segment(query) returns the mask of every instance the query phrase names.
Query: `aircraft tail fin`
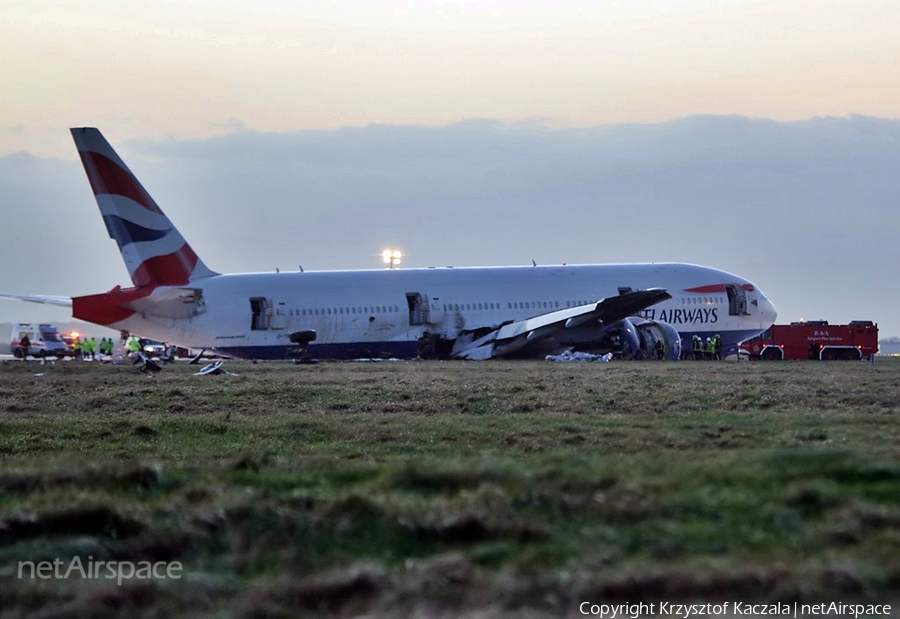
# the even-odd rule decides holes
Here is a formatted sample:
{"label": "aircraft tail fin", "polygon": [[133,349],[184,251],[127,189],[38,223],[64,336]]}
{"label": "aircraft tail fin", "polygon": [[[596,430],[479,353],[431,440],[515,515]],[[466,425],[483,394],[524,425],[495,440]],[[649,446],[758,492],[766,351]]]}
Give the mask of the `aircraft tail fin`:
{"label": "aircraft tail fin", "polygon": [[197,279],[216,275],[201,260],[99,131],[95,128],[72,128],[71,132],[109,234],[117,243],[134,286],[182,286]]}

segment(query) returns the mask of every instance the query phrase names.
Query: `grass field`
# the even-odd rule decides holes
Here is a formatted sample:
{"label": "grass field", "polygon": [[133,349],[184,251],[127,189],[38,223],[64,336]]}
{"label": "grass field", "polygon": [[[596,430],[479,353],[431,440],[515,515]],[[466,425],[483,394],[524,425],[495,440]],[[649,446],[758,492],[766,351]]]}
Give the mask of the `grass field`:
{"label": "grass field", "polygon": [[[130,367],[71,362],[51,364],[0,362],[0,605],[2,616],[105,617],[205,617],[381,616],[574,617],[582,601],[862,601],[881,604],[900,601],[900,360],[890,359],[867,363],[665,363],[555,364],[544,362],[433,362],[286,364],[227,363],[240,376],[193,376],[196,367],[178,364],[151,378]],[[37,579],[18,579],[18,562],[75,558],[84,560],[181,561],[184,570],[179,580]]]}

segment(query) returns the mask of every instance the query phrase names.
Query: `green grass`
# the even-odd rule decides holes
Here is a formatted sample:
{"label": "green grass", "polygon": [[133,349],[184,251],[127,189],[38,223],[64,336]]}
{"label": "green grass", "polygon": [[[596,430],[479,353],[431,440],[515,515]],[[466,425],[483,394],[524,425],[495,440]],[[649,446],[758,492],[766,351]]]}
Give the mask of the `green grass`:
{"label": "green grass", "polygon": [[[565,616],[574,600],[779,600],[895,599],[900,577],[900,362],[892,359],[877,363],[663,363],[555,364],[540,362],[444,362],[281,364],[228,363],[240,376],[196,377],[188,365],[171,366],[152,378],[132,368],[70,362],[48,365],[0,362],[0,604],[13,616],[64,608],[73,616],[91,616],[89,609],[106,608],[99,616],[290,616],[300,608],[326,616],[368,612],[373,616],[397,616],[436,608],[514,616],[523,608],[550,616]],[[127,560],[179,560],[185,567],[183,580],[118,586],[102,581],[17,579],[18,561],[89,556]]]}

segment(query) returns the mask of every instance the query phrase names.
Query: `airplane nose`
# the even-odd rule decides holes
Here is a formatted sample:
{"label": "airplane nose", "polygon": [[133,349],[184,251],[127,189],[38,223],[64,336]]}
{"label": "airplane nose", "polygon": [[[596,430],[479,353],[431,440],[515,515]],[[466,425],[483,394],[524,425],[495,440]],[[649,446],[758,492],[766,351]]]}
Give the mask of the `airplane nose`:
{"label": "airplane nose", "polygon": [[777,311],[773,303],[763,295],[759,300],[759,312],[761,321],[765,324],[766,328],[774,323],[777,318]]}

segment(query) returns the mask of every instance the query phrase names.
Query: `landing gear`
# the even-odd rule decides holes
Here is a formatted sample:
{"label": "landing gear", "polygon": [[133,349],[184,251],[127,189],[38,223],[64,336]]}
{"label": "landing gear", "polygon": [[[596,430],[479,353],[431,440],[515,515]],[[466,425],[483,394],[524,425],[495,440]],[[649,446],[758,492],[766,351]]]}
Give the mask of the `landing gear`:
{"label": "landing gear", "polygon": [[316,363],[317,361],[309,357],[308,350],[308,346],[310,342],[315,341],[316,337],[316,332],[312,330],[291,333],[289,337],[292,344],[296,346],[288,351],[288,356],[292,358],[294,364],[307,364]]}

